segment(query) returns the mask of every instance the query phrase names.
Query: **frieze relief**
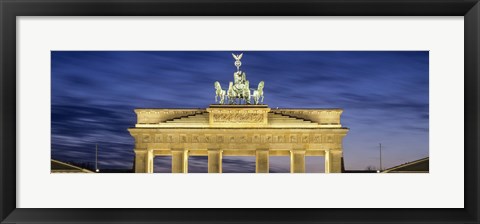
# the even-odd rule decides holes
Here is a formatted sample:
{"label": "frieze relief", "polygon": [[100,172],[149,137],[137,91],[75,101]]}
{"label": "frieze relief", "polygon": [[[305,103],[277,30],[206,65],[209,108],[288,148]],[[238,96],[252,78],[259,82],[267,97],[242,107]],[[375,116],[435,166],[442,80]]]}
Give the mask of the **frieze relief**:
{"label": "frieze relief", "polygon": [[315,135],[313,138],[313,143],[320,143],[321,141],[321,135]]}
{"label": "frieze relief", "polygon": [[261,141],[261,136],[257,134],[258,135],[253,135],[252,140],[253,143],[260,143]]}
{"label": "frieze relief", "polygon": [[303,135],[302,138],[302,143],[309,143],[309,136],[307,135]]}
{"label": "frieze relief", "polygon": [[200,143],[200,140],[198,135],[192,135],[192,141],[190,142],[195,143]]}
{"label": "frieze relief", "polygon": [[334,134],[252,134],[237,135],[227,134],[153,134],[140,134],[135,136],[136,144],[145,143],[238,143],[242,144],[249,143],[259,144],[264,143],[336,143],[341,142],[342,137]]}
{"label": "frieze relief", "polygon": [[185,135],[180,135],[180,143],[187,143],[187,136]]}
{"label": "frieze relief", "polygon": [[295,135],[290,135],[290,143],[297,143],[297,136]]}
{"label": "frieze relief", "polygon": [[273,143],[273,140],[272,135],[269,134],[264,136],[264,139],[263,143]]}
{"label": "frieze relief", "polygon": [[247,143],[252,141],[250,140],[249,142],[248,138],[249,139],[246,135],[243,135],[239,137],[239,143]]}
{"label": "frieze relief", "polygon": [[210,135],[206,135],[205,138],[205,143],[214,143],[215,141],[215,136]]}
{"label": "frieze relief", "polygon": [[264,114],[252,113],[244,113],[239,112],[235,113],[214,113],[213,116],[213,121],[216,123],[260,123],[264,122]]}
{"label": "frieze relief", "polygon": [[149,143],[150,141],[150,135],[142,135],[142,142],[145,143]]}
{"label": "frieze relief", "polygon": [[159,134],[156,134],[155,137],[155,143],[162,143],[163,141],[163,135]]}
{"label": "frieze relief", "polygon": [[166,139],[167,143],[173,143],[178,142],[175,140],[177,140],[176,136],[172,135],[167,135],[167,141]]}

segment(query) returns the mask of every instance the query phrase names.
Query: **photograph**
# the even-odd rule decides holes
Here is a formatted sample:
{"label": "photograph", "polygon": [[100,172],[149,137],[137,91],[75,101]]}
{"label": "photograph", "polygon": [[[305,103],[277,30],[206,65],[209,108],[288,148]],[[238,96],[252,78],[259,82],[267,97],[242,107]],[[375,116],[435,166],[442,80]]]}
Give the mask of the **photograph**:
{"label": "photograph", "polygon": [[291,1],[131,0],[92,1],[88,0],[0,0],[0,90],[0,148],[0,223],[270,223],[353,223],[357,224],[378,223],[479,223],[479,174],[480,30],[480,0],[419,0]]}
{"label": "photograph", "polygon": [[174,173],[213,173],[225,175],[229,173],[253,174],[296,173],[340,173],[344,175],[362,173],[389,174],[402,173],[406,174],[429,173],[429,51],[254,51],[248,50],[200,51],[62,51],[51,51],[51,173],[155,173],[163,175]]}

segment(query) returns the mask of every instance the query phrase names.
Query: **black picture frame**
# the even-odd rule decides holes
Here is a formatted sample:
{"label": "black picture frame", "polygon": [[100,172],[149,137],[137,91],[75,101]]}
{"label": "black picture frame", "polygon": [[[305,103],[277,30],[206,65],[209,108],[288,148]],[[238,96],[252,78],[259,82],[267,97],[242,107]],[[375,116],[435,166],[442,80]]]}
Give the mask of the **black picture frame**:
{"label": "black picture frame", "polygon": [[[274,0],[145,0],[140,1],[130,0],[101,0],[97,1],[83,0],[18,0],[0,0],[1,30],[0,81],[1,85],[0,96],[0,146],[0,201],[0,223],[228,223],[387,223],[479,223],[479,149],[478,136],[479,122],[478,118],[479,108],[479,64],[480,6],[477,0],[460,1],[456,0],[344,0],[340,1],[324,0],[300,0],[296,1]],[[460,16],[464,16],[465,86],[465,164],[464,169],[465,191],[465,208],[461,209],[283,209],[58,209],[29,209],[16,207],[16,39],[16,16]]]}

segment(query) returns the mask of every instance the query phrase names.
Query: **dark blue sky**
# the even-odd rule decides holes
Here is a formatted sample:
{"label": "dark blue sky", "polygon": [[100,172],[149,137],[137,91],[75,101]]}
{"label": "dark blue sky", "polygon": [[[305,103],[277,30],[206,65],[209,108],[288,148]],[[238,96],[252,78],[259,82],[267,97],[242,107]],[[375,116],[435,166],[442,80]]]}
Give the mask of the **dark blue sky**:
{"label": "dark blue sky", "polygon": [[[343,108],[342,124],[351,129],[344,140],[344,156],[346,169],[363,169],[369,166],[379,166],[379,142],[383,145],[383,167],[389,167],[428,156],[429,104],[429,53],[425,51],[407,51],[397,52],[381,51],[356,52],[340,51],[244,51],[241,69],[245,71],[253,89],[261,80],[265,81],[265,103],[272,108]],[[134,108],[204,108],[214,103],[214,82],[219,81],[225,90],[229,81],[233,81],[234,61],[230,51],[214,51],[210,52],[194,51],[183,52],[147,51],[130,52],[110,51],[100,52],[78,51],[52,51],[51,56],[52,70],[52,158],[64,161],[93,162],[95,158],[95,143],[99,145],[100,168],[132,168],[134,140],[126,129],[135,125],[136,120]],[[235,167],[242,167],[242,171],[250,172],[254,167],[254,158],[229,157],[224,159],[224,170],[231,170]],[[288,170],[288,158],[273,158],[270,169],[277,172]],[[190,170],[206,171],[205,158],[190,158]],[[323,171],[321,158],[308,158],[307,171]],[[157,158],[156,171],[168,170],[169,163],[166,158]]]}

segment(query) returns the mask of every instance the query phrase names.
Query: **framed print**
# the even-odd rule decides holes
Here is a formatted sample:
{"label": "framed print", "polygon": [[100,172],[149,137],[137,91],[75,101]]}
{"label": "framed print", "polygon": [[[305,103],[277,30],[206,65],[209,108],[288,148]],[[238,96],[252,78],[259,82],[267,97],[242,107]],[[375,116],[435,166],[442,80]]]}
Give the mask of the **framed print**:
{"label": "framed print", "polygon": [[236,222],[403,223],[423,222],[478,223],[478,103],[479,1],[299,1],[241,1],[68,1],[2,1],[1,6],[1,109],[1,223],[12,223],[183,222]]}

